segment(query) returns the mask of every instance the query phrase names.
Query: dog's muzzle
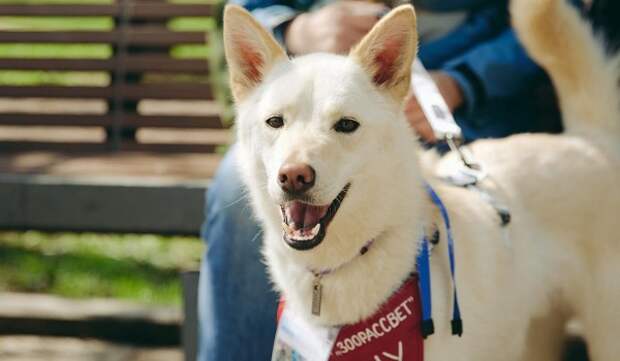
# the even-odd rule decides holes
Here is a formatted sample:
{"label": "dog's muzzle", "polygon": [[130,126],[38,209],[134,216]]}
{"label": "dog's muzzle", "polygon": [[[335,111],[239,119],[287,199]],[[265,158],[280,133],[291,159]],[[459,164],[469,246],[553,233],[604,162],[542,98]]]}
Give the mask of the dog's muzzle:
{"label": "dog's muzzle", "polygon": [[309,250],[319,245],[325,237],[328,226],[336,214],[350,187],[350,182],[342,190],[332,202],[331,204],[325,205],[316,205],[310,204],[297,200],[287,202],[281,205],[281,209],[283,220],[283,239],[289,246],[297,250]]}

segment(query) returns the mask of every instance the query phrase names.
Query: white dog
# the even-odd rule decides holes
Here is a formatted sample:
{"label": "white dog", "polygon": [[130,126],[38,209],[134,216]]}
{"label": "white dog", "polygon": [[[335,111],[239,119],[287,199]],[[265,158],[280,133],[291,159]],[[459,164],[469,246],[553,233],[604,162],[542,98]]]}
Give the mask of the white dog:
{"label": "white dog", "polygon": [[[244,9],[230,5],[225,10],[224,33],[225,47],[236,104],[240,166],[255,212],[264,227],[264,252],[273,280],[286,299],[290,310],[319,325],[353,324],[373,314],[415,269],[415,262],[420,246],[420,235],[443,221],[424,190],[427,181],[445,202],[452,222],[456,250],[457,280],[465,327],[463,337],[450,337],[451,283],[444,231],[431,264],[435,334],[424,342],[426,361],[467,360],[559,360],[566,320],[575,317],[582,321],[592,359],[612,361],[620,357],[620,248],[620,100],[618,67],[608,62],[601,47],[594,40],[589,28],[563,0],[519,0],[512,5],[518,29],[528,50],[549,71],[558,89],[566,131],[563,135],[527,134],[473,143],[470,149],[493,177],[491,192],[511,208],[512,222],[505,228],[500,227],[495,210],[475,192],[443,184],[434,177],[436,171],[458,160],[451,155],[423,168],[416,138],[403,116],[402,104],[409,87],[411,65],[418,44],[413,7],[400,6],[384,17],[348,56],[316,54],[290,59],[276,41]],[[320,315],[312,315],[314,273],[328,270],[321,280],[323,289]]]}

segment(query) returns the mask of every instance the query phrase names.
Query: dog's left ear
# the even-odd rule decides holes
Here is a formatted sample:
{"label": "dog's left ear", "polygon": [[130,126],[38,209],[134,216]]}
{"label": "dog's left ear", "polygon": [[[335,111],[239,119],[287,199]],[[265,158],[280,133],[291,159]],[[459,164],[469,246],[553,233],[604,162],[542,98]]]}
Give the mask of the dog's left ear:
{"label": "dog's left ear", "polygon": [[380,20],[352,51],[350,55],[363,67],[370,76],[375,85],[386,90],[395,97],[398,102],[402,101],[408,92],[410,85],[412,62],[417,53],[418,44],[415,13],[412,5],[402,5],[393,10]]}
{"label": "dog's left ear", "polygon": [[254,88],[261,83],[265,75],[277,61],[288,58],[285,51],[269,33],[254,19],[250,13],[241,7],[234,5],[226,5],[224,13],[224,20],[223,33],[225,53],[230,75],[231,89],[234,97],[237,101],[241,100]]}

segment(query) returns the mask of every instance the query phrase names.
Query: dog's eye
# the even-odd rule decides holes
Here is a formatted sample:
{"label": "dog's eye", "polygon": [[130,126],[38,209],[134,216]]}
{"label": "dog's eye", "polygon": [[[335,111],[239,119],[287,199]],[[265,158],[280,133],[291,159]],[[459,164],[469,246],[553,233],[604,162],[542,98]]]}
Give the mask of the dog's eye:
{"label": "dog's eye", "polygon": [[350,118],[342,118],[337,122],[335,123],[334,128],[335,131],[343,133],[350,133],[354,132],[358,128],[360,124],[356,121]]}
{"label": "dog's eye", "polygon": [[274,128],[279,128],[283,126],[284,124],[284,120],[282,116],[272,116],[266,120],[266,124],[271,127]]}

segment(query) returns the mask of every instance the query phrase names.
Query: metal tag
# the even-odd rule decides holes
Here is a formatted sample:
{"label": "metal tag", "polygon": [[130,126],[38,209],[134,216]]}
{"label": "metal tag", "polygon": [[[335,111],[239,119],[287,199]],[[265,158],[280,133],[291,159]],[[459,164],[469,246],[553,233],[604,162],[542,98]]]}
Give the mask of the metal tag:
{"label": "metal tag", "polygon": [[440,178],[445,180],[452,184],[463,187],[466,186],[478,184],[487,177],[487,173],[483,165],[475,161],[473,155],[466,146],[458,146],[453,139],[448,138],[447,143],[452,151],[458,156],[459,161],[454,163],[450,163],[450,166],[438,169],[437,174]]}
{"label": "metal tag", "polygon": [[462,187],[479,184],[483,180],[485,179],[487,175],[486,171],[482,168],[476,169],[470,168],[462,164],[458,163],[453,166],[453,167],[438,173],[438,177],[452,184],[457,186]]}
{"label": "metal tag", "polygon": [[322,285],[320,282],[320,277],[316,277],[313,283],[312,296],[312,314],[316,316],[320,316],[321,309],[322,295]]}

